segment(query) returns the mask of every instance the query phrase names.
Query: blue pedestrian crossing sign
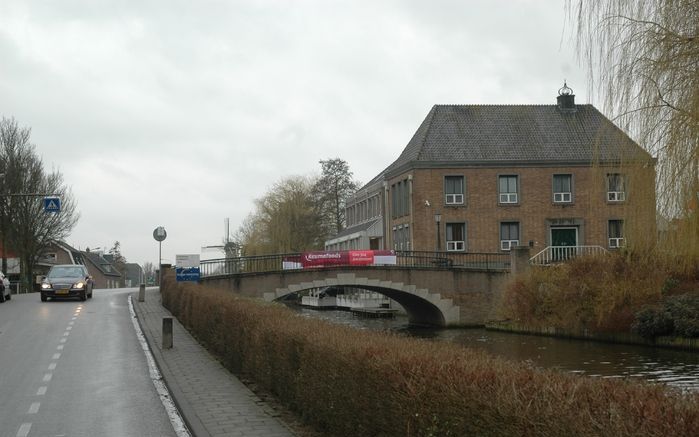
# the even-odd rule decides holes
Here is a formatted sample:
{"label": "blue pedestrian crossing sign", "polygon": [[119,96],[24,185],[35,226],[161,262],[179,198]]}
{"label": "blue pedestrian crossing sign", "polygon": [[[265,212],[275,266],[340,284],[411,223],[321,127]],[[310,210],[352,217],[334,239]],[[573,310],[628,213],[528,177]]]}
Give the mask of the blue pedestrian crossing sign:
{"label": "blue pedestrian crossing sign", "polygon": [[52,197],[44,197],[44,212],[48,213],[53,212],[51,213],[56,213],[60,212],[61,206],[61,201],[59,197],[50,196]]}

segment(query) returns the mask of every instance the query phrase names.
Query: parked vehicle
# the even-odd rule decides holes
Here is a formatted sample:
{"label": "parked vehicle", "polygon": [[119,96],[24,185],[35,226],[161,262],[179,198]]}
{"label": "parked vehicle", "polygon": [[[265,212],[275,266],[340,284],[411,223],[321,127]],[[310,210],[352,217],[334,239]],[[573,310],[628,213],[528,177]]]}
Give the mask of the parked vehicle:
{"label": "parked vehicle", "polygon": [[41,287],[41,301],[44,302],[50,297],[55,298],[78,297],[82,301],[92,298],[93,288],[93,281],[85,265],[58,265],[51,267],[47,275],[42,282]]}
{"label": "parked vehicle", "polygon": [[11,293],[9,280],[8,280],[1,270],[0,273],[0,303],[11,299]]}

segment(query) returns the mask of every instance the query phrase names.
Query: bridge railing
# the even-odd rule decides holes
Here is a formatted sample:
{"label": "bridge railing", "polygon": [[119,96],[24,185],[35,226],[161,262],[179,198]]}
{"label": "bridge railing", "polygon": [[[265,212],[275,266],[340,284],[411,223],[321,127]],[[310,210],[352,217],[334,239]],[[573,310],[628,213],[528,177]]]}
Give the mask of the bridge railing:
{"label": "bridge railing", "polygon": [[[466,269],[492,271],[504,271],[510,269],[510,253],[470,253],[448,252],[410,251],[396,251],[396,267],[459,269]],[[287,253],[269,255],[236,257],[200,261],[200,277],[209,277],[248,273],[267,273],[300,269],[292,261],[300,259],[302,253]],[[313,268],[333,268],[346,266],[337,264],[330,266]],[[370,268],[373,266],[361,266],[365,268]],[[376,268],[387,268],[383,265]]]}

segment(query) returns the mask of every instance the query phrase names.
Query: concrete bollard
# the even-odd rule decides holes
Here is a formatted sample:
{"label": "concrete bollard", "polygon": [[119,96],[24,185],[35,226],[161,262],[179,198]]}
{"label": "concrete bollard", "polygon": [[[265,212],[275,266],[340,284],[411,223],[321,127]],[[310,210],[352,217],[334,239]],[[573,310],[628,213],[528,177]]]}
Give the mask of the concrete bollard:
{"label": "concrete bollard", "polygon": [[140,302],[144,302],[145,300],[145,284],[143,283],[140,284],[138,300]]}
{"label": "concrete bollard", "polygon": [[170,317],[163,317],[162,330],[162,349],[169,349],[173,347],[173,319]]}

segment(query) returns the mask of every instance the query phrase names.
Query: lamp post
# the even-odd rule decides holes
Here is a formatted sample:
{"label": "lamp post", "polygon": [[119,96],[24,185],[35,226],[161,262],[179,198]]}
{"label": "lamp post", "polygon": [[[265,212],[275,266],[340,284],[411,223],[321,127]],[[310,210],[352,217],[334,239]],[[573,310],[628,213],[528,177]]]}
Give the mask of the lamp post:
{"label": "lamp post", "polygon": [[434,219],[436,223],[436,250],[438,253],[441,249],[440,227],[441,219],[441,213],[437,211],[434,215]]}

